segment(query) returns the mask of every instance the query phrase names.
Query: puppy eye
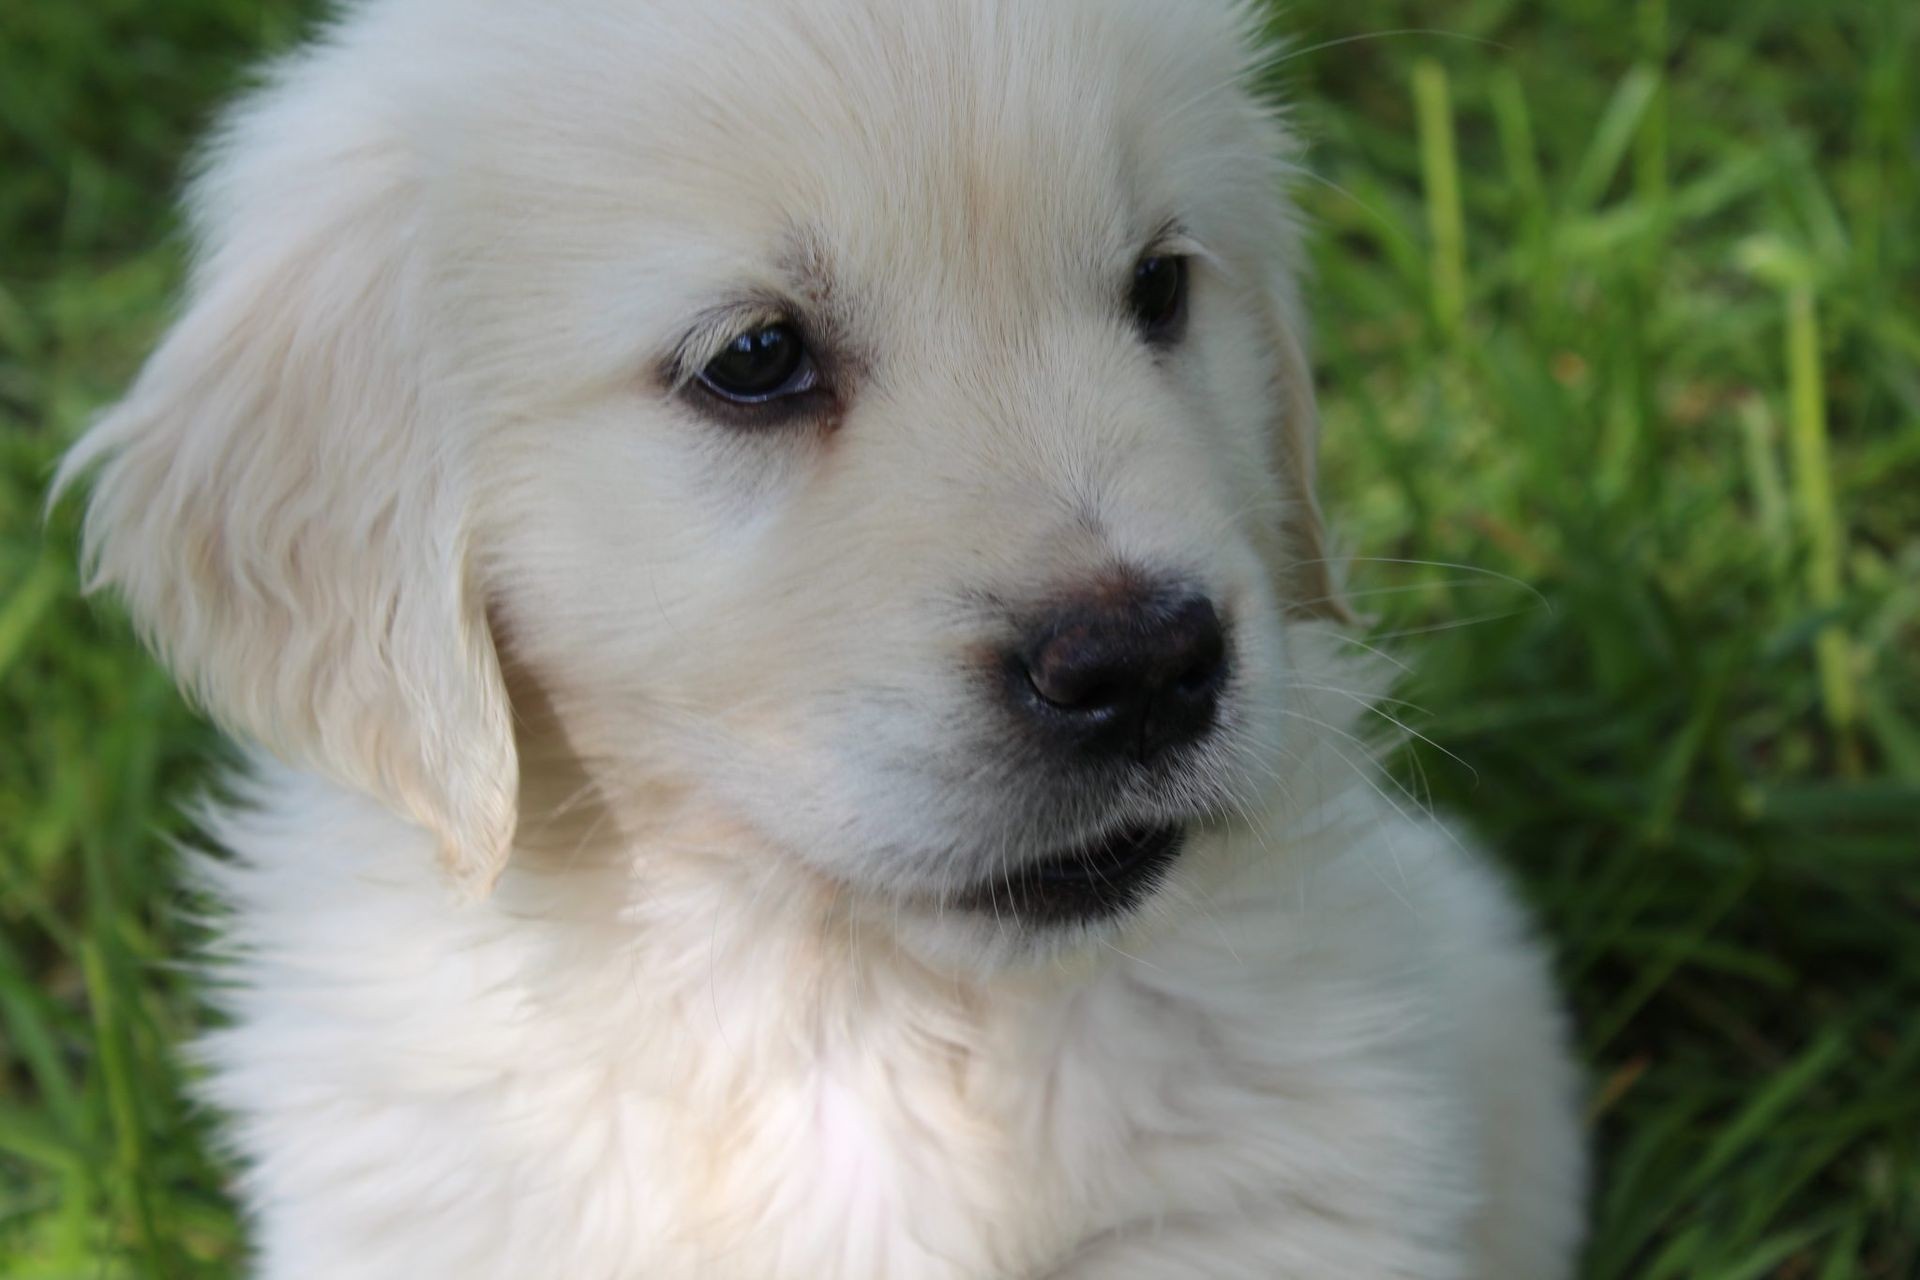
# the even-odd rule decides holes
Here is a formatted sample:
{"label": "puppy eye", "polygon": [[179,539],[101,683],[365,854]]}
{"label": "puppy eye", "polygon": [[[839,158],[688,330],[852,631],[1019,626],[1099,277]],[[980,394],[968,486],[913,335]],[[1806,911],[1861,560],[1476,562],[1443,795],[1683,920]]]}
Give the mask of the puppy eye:
{"label": "puppy eye", "polygon": [[729,402],[748,405],[761,404],[810,391],[818,384],[817,372],[800,333],[792,324],[780,322],[735,336],[697,375],[698,382],[708,391]]}
{"label": "puppy eye", "polygon": [[1143,337],[1151,343],[1169,343],[1176,338],[1186,310],[1187,282],[1187,258],[1177,255],[1162,254],[1145,256],[1136,265],[1129,295],[1129,307]]}

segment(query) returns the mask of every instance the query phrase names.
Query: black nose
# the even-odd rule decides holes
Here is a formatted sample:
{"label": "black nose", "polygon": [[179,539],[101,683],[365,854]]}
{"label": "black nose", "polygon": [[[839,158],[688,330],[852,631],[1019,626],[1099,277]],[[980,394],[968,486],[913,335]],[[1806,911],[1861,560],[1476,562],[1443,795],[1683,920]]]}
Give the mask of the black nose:
{"label": "black nose", "polygon": [[1017,668],[1027,688],[1016,690],[1016,700],[1031,721],[1056,741],[1092,757],[1144,761],[1165,750],[1194,741],[1211,729],[1228,667],[1224,631],[1214,605],[1202,596],[1186,595],[1077,605],[1049,616],[1019,654]]}

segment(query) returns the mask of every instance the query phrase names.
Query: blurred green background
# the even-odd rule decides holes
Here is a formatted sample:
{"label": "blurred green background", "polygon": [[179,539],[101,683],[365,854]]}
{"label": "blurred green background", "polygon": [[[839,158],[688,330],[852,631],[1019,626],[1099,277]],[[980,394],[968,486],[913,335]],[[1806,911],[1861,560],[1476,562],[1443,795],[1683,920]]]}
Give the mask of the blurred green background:
{"label": "blurred green background", "polygon": [[[1394,757],[1406,801],[1460,812],[1503,855],[1542,914],[1578,1012],[1602,1165],[1587,1274],[1597,1280],[1920,1277],[1920,87],[1920,5],[1907,0],[1292,1],[1281,21],[1297,43],[1274,70],[1315,150],[1303,198],[1317,226],[1313,297],[1326,402],[1326,500],[1357,558],[1351,580],[1381,646],[1410,669],[1390,714],[1423,735]],[[19,0],[0,8],[0,1277],[232,1276],[242,1255],[206,1121],[181,1100],[186,1068],[170,1050],[200,1019],[182,962],[194,943],[171,844],[221,748],[134,645],[117,611],[77,598],[71,509],[42,531],[39,506],[53,459],[128,378],[163,323],[182,262],[171,201],[188,144],[262,51],[284,48],[310,25],[314,6],[273,0]]]}

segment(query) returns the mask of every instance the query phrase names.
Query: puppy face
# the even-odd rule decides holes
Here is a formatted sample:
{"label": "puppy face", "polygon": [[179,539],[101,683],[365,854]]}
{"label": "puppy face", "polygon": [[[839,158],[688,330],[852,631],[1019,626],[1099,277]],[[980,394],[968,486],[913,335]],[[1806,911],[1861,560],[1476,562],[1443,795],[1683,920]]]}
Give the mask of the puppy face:
{"label": "puppy face", "polygon": [[439,832],[449,865],[475,883],[495,875],[513,840],[516,754],[496,641],[552,702],[554,727],[633,826],[662,790],[739,824],[756,856],[900,911],[1078,925],[1133,907],[1173,865],[1183,843],[1252,801],[1282,736],[1288,613],[1334,610],[1311,494],[1311,398],[1293,324],[1277,129],[1242,91],[1244,17],[1228,4],[863,0],[459,7],[421,1],[368,7],[240,114],[199,195],[205,256],[193,308],[122,406],[69,464],[105,459],[90,526],[95,561],[210,707],[286,752],[373,791]]}

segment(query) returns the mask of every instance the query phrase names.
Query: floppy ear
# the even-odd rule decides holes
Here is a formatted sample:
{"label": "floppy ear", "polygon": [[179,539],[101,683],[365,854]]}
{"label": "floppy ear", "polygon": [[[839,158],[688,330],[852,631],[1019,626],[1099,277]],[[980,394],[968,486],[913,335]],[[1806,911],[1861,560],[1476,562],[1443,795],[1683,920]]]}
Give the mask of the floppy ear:
{"label": "floppy ear", "polygon": [[1283,590],[1282,604],[1294,615],[1351,624],[1358,620],[1346,601],[1318,500],[1316,487],[1319,423],[1312,368],[1304,342],[1304,323],[1290,277],[1277,272],[1270,284],[1267,305],[1271,349],[1275,352],[1275,376],[1278,419],[1272,431],[1276,452],[1276,465],[1286,504],[1279,567]]}
{"label": "floppy ear", "polygon": [[365,791],[433,832],[446,868],[466,893],[483,895],[502,869],[514,834],[517,768],[505,685],[470,569],[456,423],[430,377],[436,356],[423,303],[417,200],[398,147],[385,144],[348,102],[320,121],[281,87],[243,110],[195,191],[199,255],[187,306],[124,400],[101,419],[63,461],[55,494],[85,470],[96,470],[83,541],[88,588],[116,588],[148,642],[214,718],[292,761]]}

